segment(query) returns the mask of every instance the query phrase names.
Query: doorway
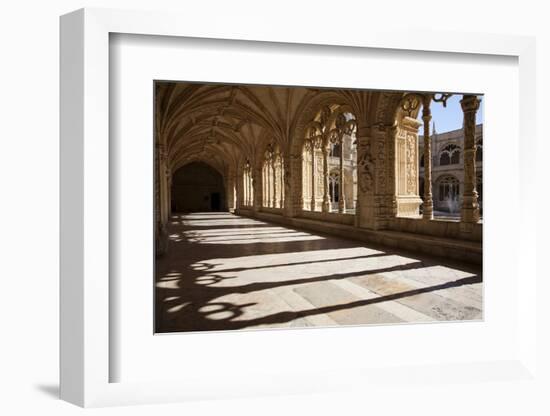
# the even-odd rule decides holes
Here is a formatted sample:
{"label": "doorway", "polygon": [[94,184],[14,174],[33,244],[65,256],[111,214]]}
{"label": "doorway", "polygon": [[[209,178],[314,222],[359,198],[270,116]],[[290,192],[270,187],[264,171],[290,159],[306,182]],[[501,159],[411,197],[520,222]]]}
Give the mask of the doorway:
{"label": "doorway", "polygon": [[219,192],[213,192],[210,197],[211,205],[211,207],[210,207],[212,211],[220,211],[221,207],[221,197]]}

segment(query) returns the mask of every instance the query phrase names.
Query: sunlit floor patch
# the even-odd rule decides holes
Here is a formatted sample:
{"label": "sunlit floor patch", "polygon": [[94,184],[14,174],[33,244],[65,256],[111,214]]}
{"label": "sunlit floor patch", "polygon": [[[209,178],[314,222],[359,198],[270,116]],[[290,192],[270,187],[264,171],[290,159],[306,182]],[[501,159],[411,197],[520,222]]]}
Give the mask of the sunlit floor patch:
{"label": "sunlit floor patch", "polygon": [[156,261],[156,324],[158,332],[217,330],[376,324],[411,322],[481,320],[483,307],[481,270],[469,265],[443,262],[439,259],[370,247],[360,243],[224,213],[198,213],[173,216],[169,231],[169,253]]}

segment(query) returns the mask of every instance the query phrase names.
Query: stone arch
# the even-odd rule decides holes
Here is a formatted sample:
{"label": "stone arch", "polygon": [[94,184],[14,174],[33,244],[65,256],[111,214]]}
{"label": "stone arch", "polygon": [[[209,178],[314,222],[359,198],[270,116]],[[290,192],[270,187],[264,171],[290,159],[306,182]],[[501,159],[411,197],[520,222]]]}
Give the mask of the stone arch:
{"label": "stone arch", "polygon": [[322,108],[328,106],[338,106],[349,110],[357,116],[357,112],[352,103],[342,94],[336,91],[327,91],[320,93],[303,103],[297,110],[298,116],[292,130],[292,136],[289,145],[288,157],[284,159],[288,161],[285,165],[285,195],[292,195],[292,205],[288,207],[292,215],[302,208],[303,198],[302,155],[304,143],[307,131],[312,125]]}
{"label": "stone arch", "polygon": [[329,91],[320,93],[303,103],[297,110],[298,116],[292,130],[292,136],[289,145],[289,156],[295,156],[300,155],[307,129],[320,111],[322,107],[334,105],[348,109],[359,118],[359,112],[355,107],[344,95],[334,91]]}
{"label": "stone arch", "polygon": [[438,155],[439,166],[451,165],[455,165],[460,163],[460,158],[462,151],[461,147],[458,145],[453,143],[449,143],[442,148]]}

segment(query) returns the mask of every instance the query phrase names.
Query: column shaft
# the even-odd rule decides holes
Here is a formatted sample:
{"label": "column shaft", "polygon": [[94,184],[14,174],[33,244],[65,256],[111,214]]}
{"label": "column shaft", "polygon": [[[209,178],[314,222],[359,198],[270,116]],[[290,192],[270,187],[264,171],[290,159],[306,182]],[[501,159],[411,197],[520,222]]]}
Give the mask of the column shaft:
{"label": "column shaft", "polygon": [[313,139],[311,141],[311,200],[310,207],[311,211],[315,211],[316,206],[315,193],[315,143]]}
{"label": "column shaft", "polygon": [[433,219],[433,208],[432,185],[432,162],[431,145],[430,130],[431,112],[430,107],[431,99],[431,95],[425,95],[423,102],[423,112],[422,117],[424,124],[424,191],[423,214],[423,218],[429,220]]}
{"label": "column shaft", "polygon": [[322,153],[323,159],[323,193],[322,212],[330,212],[329,191],[329,183],[328,160],[328,148],[327,144],[323,143]]}
{"label": "column shaft", "polygon": [[340,139],[340,151],[339,182],[339,192],[338,213],[345,213],[345,197],[344,186],[345,182],[344,173],[344,135],[342,135]]}
{"label": "column shaft", "polygon": [[276,184],[277,180],[276,175],[276,160],[277,159],[273,158],[271,168],[272,166],[273,184],[272,188],[273,190],[273,195],[272,202],[273,208],[277,208],[277,188]]}
{"label": "column shaft", "polygon": [[266,170],[266,176],[267,180],[266,181],[267,186],[266,187],[267,193],[265,196],[266,206],[270,207],[272,202],[270,197],[271,193],[271,172],[270,170],[271,162],[268,162]]}
{"label": "column shaft", "polygon": [[464,95],[461,104],[464,114],[464,122],[463,126],[464,130],[464,185],[462,201],[461,218],[461,222],[470,224],[479,222],[479,213],[478,196],[476,188],[476,168],[475,164],[476,148],[475,137],[476,117],[476,113],[480,105],[480,100],[474,95]]}

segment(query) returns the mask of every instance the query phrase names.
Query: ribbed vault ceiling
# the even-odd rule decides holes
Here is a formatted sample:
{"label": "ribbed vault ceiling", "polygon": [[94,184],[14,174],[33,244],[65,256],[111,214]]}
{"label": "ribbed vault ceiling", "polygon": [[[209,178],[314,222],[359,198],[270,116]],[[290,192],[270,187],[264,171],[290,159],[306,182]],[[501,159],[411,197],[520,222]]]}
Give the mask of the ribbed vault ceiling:
{"label": "ribbed vault ceiling", "polygon": [[[273,143],[288,152],[297,124],[313,120],[320,105],[333,104],[345,105],[356,114],[371,115],[374,121],[385,122],[389,113],[391,122],[402,93],[385,93],[356,90],[327,90],[301,87],[249,86],[218,84],[202,84],[178,82],[156,82],[156,114],[155,127],[159,142],[166,146],[170,166],[173,171],[192,161],[204,161],[223,173],[235,168],[245,159],[253,160],[263,154],[267,145]],[[385,108],[384,115],[380,115],[381,107]]]}

